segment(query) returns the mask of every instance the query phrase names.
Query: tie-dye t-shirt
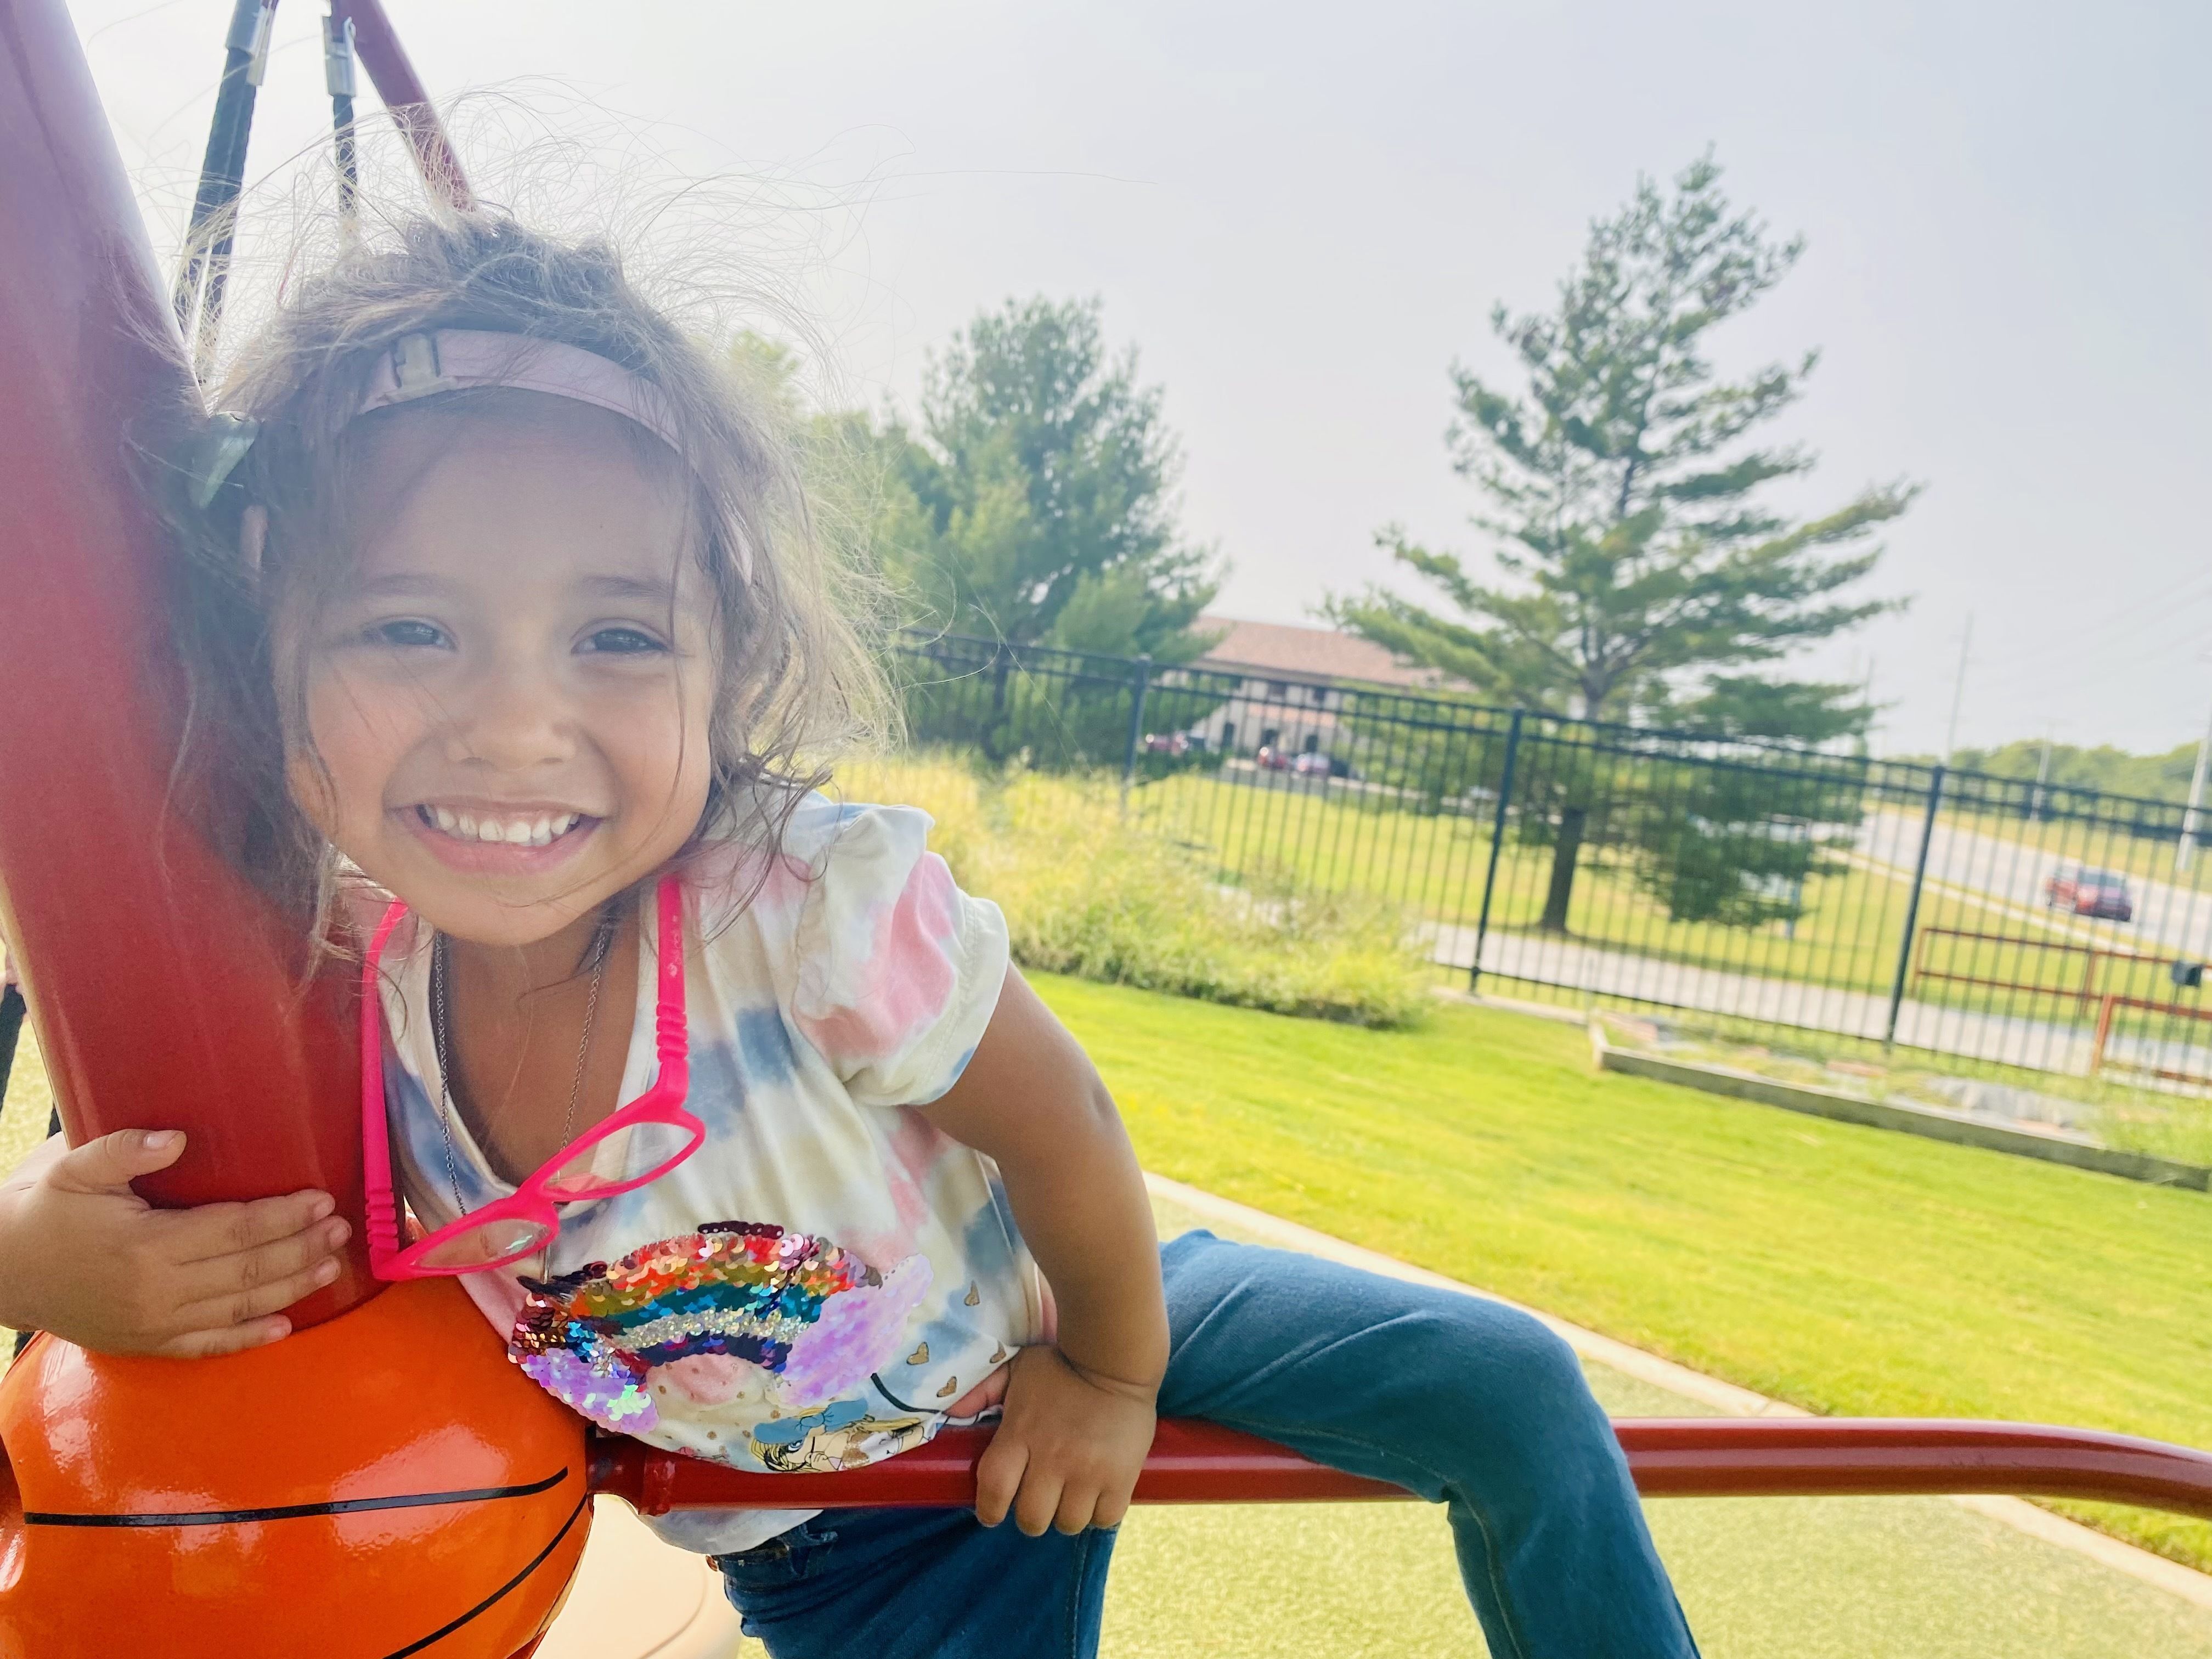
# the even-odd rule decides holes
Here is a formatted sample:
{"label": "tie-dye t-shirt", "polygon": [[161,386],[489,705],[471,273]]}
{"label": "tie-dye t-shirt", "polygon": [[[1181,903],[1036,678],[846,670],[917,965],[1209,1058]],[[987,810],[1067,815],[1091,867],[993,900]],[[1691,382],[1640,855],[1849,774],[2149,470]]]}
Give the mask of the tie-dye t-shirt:
{"label": "tie-dye t-shirt", "polygon": [[[1043,1324],[1040,1283],[989,1159],[939,1133],[918,1111],[956,1081],[994,1012],[1009,957],[997,907],[960,892],[943,860],[925,848],[928,817],[912,809],[843,805],[815,795],[793,817],[777,860],[732,844],[711,844],[684,866],[690,1107],[708,1129],[702,1149],[658,1182],[605,1200],[563,1207],[562,1229],[543,1255],[463,1281],[528,1375],[583,1414],[650,1443],[758,1471],[825,1471],[869,1462],[922,1443]],[[428,1002],[428,939],[402,932],[386,955],[387,1094],[406,1199],[429,1229],[513,1190],[491,1172],[459,1115],[441,1114]],[[696,1511],[660,1519],[665,1538],[711,1553],[746,1548],[805,1518],[801,1511]],[[620,1098],[635,1098],[658,1075],[653,1036],[654,940],[651,903],[641,904],[640,984]],[[599,1167],[620,1167],[633,1149],[609,1140]]]}

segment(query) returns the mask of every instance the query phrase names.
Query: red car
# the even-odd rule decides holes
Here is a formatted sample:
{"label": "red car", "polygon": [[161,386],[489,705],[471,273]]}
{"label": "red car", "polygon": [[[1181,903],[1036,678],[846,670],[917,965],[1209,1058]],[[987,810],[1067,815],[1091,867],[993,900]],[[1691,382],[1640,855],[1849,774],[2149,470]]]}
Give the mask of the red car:
{"label": "red car", "polygon": [[2062,866],[2051,876],[2046,885],[2047,904],[2088,917],[2131,921],[2133,915],[2132,896],[2124,877],[2112,872],[2078,866]]}
{"label": "red car", "polygon": [[1262,745],[1254,756],[1256,766],[1263,769],[1283,771],[1291,770],[1294,757],[1288,752],[1272,745]]}

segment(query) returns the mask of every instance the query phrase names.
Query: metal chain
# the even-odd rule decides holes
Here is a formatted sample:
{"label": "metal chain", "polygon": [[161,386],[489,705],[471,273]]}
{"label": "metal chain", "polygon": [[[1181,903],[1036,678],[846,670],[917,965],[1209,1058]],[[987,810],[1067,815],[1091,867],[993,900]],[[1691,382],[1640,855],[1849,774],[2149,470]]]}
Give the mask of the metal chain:
{"label": "metal chain", "polygon": [[[448,940],[441,933],[434,938],[429,986],[434,1044],[440,1076],[440,1120],[448,1182],[457,1218],[466,1212],[459,1189],[457,1156],[450,1123],[453,1110],[447,985],[450,978]],[[594,934],[592,975],[560,1145],[564,1149],[573,1138],[574,1126],[607,965],[612,952],[611,930],[603,926]]]}

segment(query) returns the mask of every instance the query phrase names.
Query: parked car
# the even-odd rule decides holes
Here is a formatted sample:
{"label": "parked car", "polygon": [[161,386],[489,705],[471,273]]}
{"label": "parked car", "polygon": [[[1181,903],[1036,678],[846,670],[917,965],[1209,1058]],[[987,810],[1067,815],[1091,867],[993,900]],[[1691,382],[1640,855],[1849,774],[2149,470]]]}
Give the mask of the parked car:
{"label": "parked car", "polygon": [[1292,760],[1291,769],[1297,775],[1340,777],[1350,775],[1350,766],[1343,761],[1322,751],[1310,750],[1299,754]]}
{"label": "parked car", "polygon": [[1294,759],[1291,754],[1273,745],[1263,745],[1255,753],[1255,764],[1261,769],[1285,771],[1291,769]]}
{"label": "parked car", "polygon": [[2125,878],[2112,872],[2072,865],[2062,865],[2052,874],[2046,884],[2046,902],[2051,906],[2089,917],[2131,921],[2133,915],[2132,896]]}
{"label": "parked car", "polygon": [[1192,738],[1187,732],[1146,733],[1141,739],[1141,748],[1144,752],[1180,757],[1191,753],[1194,746]]}

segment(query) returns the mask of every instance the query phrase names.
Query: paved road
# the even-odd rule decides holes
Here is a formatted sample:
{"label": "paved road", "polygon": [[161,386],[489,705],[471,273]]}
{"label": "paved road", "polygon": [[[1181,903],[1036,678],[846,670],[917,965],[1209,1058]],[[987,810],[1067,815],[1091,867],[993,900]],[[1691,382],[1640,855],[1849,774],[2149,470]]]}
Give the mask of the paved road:
{"label": "paved road", "polygon": [[[2212,893],[2198,893],[2170,884],[2129,877],[2137,910],[2135,920],[2128,924],[2067,918],[2046,906],[2045,884],[2061,860],[2058,855],[1939,820],[1930,839],[1928,870],[1931,878],[2061,920],[2075,921],[2100,943],[2130,946],[2148,953],[2212,957]],[[1919,814],[1883,811],[1869,815],[1857,848],[1867,857],[1909,876],[1916,860],[1923,819]]]}

